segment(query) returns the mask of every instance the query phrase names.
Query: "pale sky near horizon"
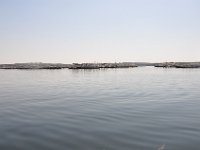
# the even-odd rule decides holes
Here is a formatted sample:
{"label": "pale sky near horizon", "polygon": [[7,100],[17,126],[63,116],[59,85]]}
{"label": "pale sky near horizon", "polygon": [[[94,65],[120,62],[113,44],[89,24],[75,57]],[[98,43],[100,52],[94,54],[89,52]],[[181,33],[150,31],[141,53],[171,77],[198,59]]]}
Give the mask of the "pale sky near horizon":
{"label": "pale sky near horizon", "polygon": [[200,0],[0,0],[0,63],[31,62],[59,62],[63,63],[84,62],[113,62],[134,61],[151,62],[174,61],[200,61]]}

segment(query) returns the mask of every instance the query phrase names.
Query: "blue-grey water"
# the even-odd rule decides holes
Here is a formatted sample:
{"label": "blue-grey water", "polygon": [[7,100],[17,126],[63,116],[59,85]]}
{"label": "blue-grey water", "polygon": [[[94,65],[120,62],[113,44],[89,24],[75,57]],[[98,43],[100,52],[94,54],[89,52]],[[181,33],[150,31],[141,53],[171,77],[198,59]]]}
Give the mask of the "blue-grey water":
{"label": "blue-grey water", "polygon": [[137,67],[139,68],[121,69],[81,70],[70,70],[66,69],[58,70],[0,70],[0,150],[157,150],[161,144],[165,150],[200,150],[200,69],[168,69],[148,67]]}

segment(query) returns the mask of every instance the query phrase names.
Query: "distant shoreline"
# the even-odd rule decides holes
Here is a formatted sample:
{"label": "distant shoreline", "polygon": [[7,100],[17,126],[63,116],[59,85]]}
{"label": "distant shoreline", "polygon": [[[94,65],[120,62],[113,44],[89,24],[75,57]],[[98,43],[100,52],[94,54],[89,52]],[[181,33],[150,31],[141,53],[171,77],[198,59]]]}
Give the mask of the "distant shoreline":
{"label": "distant shoreline", "polygon": [[65,68],[72,69],[91,69],[110,68],[131,68],[145,66],[150,66],[166,68],[200,68],[200,62],[169,62],[157,63],[139,62],[122,62],[118,63],[75,63],[71,64],[53,63],[23,63],[5,64],[0,64],[0,69],[61,69]]}

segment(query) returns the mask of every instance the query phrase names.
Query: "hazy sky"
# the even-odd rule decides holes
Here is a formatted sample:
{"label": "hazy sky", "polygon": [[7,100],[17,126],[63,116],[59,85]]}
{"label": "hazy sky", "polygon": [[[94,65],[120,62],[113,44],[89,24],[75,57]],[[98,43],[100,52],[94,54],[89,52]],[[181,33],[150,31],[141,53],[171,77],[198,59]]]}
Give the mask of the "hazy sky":
{"label": "hazy sky", "polygon": [[110,62],[133,61],[148,61],[152,62],[169,61],[200,61],[200,0],[0,0],[0,63],[29,62],[61,62],[65,63],[80,62]]}

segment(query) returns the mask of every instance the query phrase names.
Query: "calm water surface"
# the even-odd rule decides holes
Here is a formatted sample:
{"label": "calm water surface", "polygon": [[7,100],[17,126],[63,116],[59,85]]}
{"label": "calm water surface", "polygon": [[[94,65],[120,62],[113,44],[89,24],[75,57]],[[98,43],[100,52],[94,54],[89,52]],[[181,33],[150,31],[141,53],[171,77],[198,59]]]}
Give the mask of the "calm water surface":
{"label": "calm water surface", "polygon": [[200,69],[167,69],[147,67],[125,69],[85,70],[70,70],[66,69],[60,70],[0,70],[0,150],[157,150],[160,145],[165,144],[165,150],[200,150]]}

